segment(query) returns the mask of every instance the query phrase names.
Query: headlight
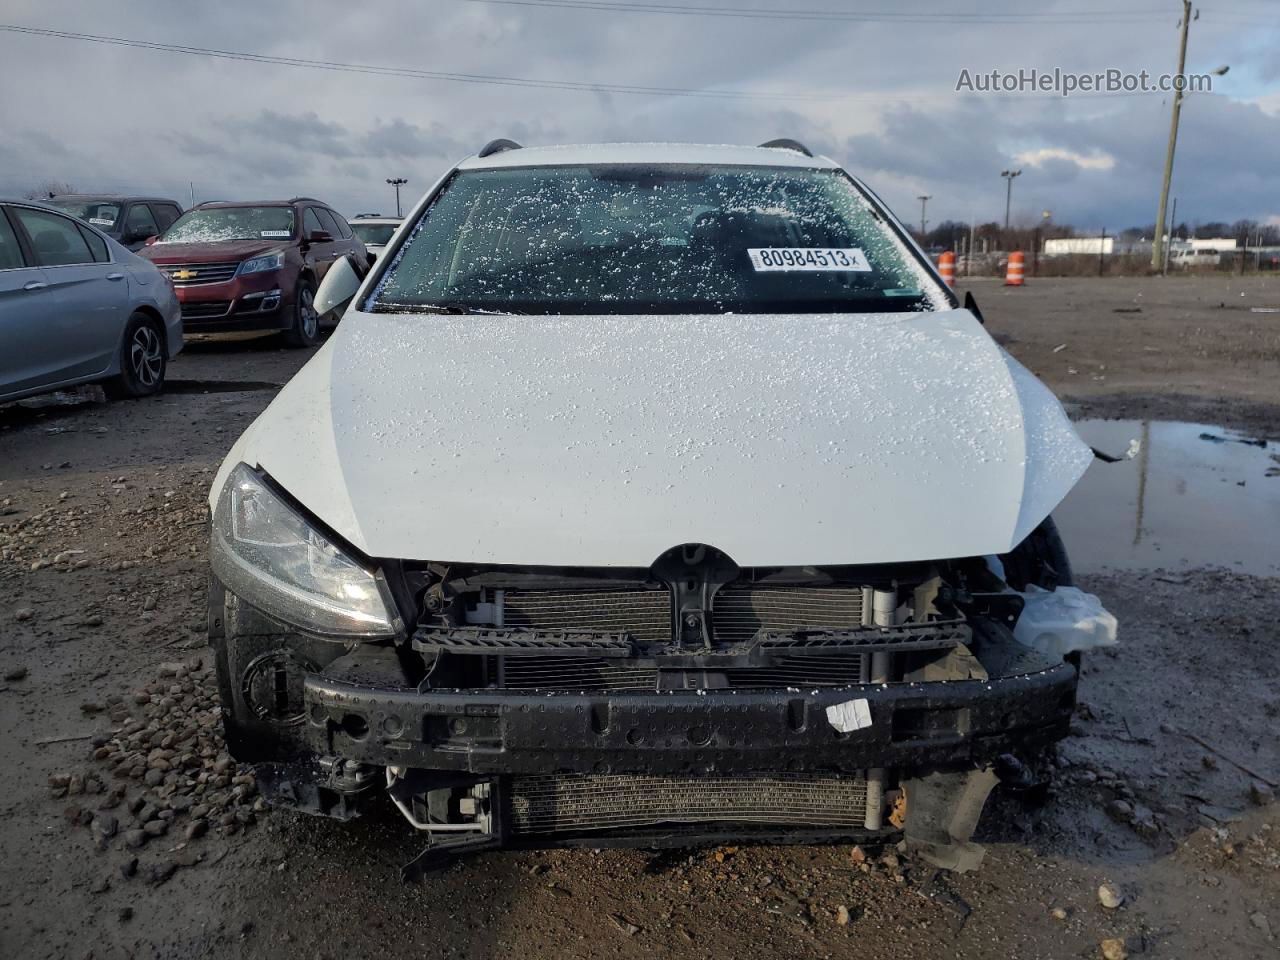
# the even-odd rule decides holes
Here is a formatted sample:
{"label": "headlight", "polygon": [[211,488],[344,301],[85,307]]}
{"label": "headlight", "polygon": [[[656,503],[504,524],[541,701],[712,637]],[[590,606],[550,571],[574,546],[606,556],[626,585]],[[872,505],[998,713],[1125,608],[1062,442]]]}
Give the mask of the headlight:
{"label": "headlight", "polygon": [[270,615],[300,627],[323,634],[360,637],[388,636],[397,633],[393,604],[383,582],[335,546],[270,489],[262,479],[243,463],[232,470],[216,502],[211,535],[211,566],[228,589]]}
{"label": "headlight", "polygon": [[243,275],[281,269],[284,262],[284,252],[277,252],[256,257],[243,261],[239,267],[238,274]]}

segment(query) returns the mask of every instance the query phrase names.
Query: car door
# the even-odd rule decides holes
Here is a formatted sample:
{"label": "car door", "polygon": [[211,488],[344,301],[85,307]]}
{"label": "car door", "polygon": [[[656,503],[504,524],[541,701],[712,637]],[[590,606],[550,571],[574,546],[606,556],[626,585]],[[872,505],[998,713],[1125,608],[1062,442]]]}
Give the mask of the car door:
{"label": "car door", "polygon": [[15,205],[9,208],[15,225],[53,295],[53,308],[40,328],[33,333],[29,345],[33,365],[47,384],[88,378],[104,373],[117,355],[130,310],[127,273],[121,265],[112,262],[107,242],[70,218],[47,210]]}
{"label": "car door", "polygon": [[124,218],[121,236],[121,243],[133,252],[140,249],[148,238],[158,235],[161,231],[148,203],[136,201],[130,204]]}
{"label": "car door", "polygon": [[[303,225],[303,240],[308,243],[307,258],[311,263],[317,279],[317,284],[323,280],[324,275],[335,260],[341,255],[340,242],[340,235],[333,232],[336,227],[331,218],[326,222],[320,218],[321,208],[307,207],[304,212]],[[328,241],[311,242],[310,238],[314,232],[322,232],[330,237]]]}
{"label": "car door", "polygon": [[45,366],[32,352],[32,346],[41,340],[40,332],[52,325],[56,316],[56,293],[49,287],[44,269],[32,263],[5,208],[0,206],[0,400],[44,385]]}

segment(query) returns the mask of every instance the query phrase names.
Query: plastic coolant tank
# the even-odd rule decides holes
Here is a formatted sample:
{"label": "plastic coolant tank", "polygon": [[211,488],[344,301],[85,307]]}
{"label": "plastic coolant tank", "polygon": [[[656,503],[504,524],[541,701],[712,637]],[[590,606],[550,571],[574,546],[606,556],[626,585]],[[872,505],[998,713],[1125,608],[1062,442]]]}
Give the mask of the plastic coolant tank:
{"label": "plastic coolant tank", "polygon": [[1029,584],[1023,595],[1025,603],[1013,632],[1018,641],[1048,655],[1061,656],[1068,653],[1117,644],[1117,619],[1102,606],[1098,597],[1073,587],[1059,587],[1052,592]]}

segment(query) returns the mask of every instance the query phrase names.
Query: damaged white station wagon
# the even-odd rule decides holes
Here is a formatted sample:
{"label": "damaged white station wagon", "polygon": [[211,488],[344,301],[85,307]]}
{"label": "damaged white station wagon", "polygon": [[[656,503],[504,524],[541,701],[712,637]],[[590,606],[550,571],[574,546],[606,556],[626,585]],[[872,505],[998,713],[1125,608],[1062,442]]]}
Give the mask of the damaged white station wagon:
{"label": "damaged white station wagon", "polygon": [[[212,624],[228,742],[235,757],[254,764],[268,799],[341,819],[355,816],[383,789],[430,843],[420,865],[446,852],[492,846],[899,840],[939,865],[967,870],[982,856],[970,836],[997,775],[1026,775],[1020,759],[1065,735],[1075,700],[1079,648],[1093,637],[1114,638],[1114,620],[1072,587],[1069,562],[1049,516],[1092,460],[1055,397],[986,334],[974,305],[964,310],[898,221],[860,181],[790,140],[755,148],[642,144],[527,149],[499,140],[452,170],[419,202],[364,282],[335,267],[318,296],[326,310],[351,300],[338,331],[235,444],[212,489]],[[1046,643],[1030,611],[1046,599],[1086,610]]]}

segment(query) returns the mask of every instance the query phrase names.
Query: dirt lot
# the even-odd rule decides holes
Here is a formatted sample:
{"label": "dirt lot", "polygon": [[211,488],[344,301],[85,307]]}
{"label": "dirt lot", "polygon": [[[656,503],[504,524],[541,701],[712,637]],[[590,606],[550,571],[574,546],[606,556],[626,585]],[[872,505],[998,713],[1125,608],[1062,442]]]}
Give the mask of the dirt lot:
{"label": "dirt lot", "polygon": [[[10,785],[0,802],[0,957],[743,957],[1096,957],[1107,939],[1113,955],[1267,957],[1280,953],[1280,810],[1262,779],[1280,780],[1279,581],[1220,570],[1093,570],[1081,578],[1121,620],[1121,648],[1087,660],[1074,734],[1058,750],[1048,802],[997,793],[978,836],[990,851],[980,872],[942,877],[920,862],[847,847],[726,849],[664,853],[608,850],[489,854],[403,887],[396,869],[419,849],[412,831],[391,812],[348,827],[267,810],[221,752],[204,655],[205,552],[204,498],[214,468],[233,439],[306,357],[260,343],[193,346],[171,367],[172,389],[159,400],[0,409],[0,758]],[[1280,305],[1280,282],[1213,280],[1043,280],[1016,291],[980,281],[972,285],[993,332],[1085,416],[1196,420],[1280,438],[1280,315],[1249,310]],[[111,747],[111,733],[143,744],[144,766]],[[179,768],[197,785],[187,794],[162,785],[166,768]],[[1104,882],[1124,901],[1110,910],[1098,902]]]}

